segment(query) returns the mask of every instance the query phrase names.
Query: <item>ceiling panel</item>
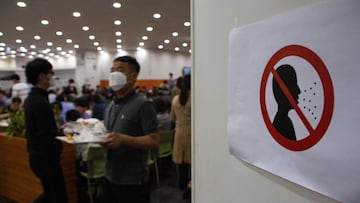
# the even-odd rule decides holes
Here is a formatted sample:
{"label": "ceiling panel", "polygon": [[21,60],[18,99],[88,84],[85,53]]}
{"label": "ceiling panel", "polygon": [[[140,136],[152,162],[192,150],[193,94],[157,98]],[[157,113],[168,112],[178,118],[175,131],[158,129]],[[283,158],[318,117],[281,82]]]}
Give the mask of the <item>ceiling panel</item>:
{"label": "ceiling panel", "polygon": [[[163,45],[165,51],[174,51],[174,47],[180,47],[180,52],[189,53],[190,45],[190,27],[185,27],[183,22],[190,22],[190,0],[125,0],[121,1],[105,0],[31,0],[23,1],[28,5],[23,8],[17,6],[17,1],[13,0],[0,0],[0,32],[4,34],[0,38],[0,43],[5,43],[7,52],[1,51],[3,55],[9,55],[9,50],[17,50],[17,56],[22,52],[18,50],[21,46],[28,50],[27,55],[34,51],[38,53],[45,49],[50,49],[50,53],[58,54],[62,51],[74,50],[74,44],[78,44],[81,48],[85,49],[96,50],[92,42],[98,42],[104,51],[116,51],[116,39],[122,39],[122,50],[135,50],[139,46],[139,42],[144,42],[144,49],[158,49],[158,45]],[[81,12],[81,17],[76,18],[71,15],[76,11]],[[115,2],[121,3],[121,8],[115,8],[111,5]],[[161,19],[153,18],[153,13],[161,13]],[[49,25],[43,25],[40,23],[43,18],[49,21]],[[81,27],[86,25],[90,27],[90,31],[83,31]],[[153,26],[154,30],[151,32],[146,31],[146,26]],[[63,31],[63,36],[56,36],[55,31]],[[25,29],[22,31],[17,31],[15,26],[21,26]],[[115,25],[113,20],[121,20],[121,25]],[[123,34],[119,37],[114,35],[117,30]],[[39,35],[42,39],[38,40],[33,39],[35,35]],[[94,35],[96,40],[90,40],[88,35]],[[178,32],[179,36],[176,37],[172,36],[172,32]],[[164,39],[169,39],[171,44],[165,44]],[[141,40],[144,35],[148,36],[148,40]],[[15,39],[21,39],[22,43],[16,43]],[[65,39],[71,39],[73,43],[67,43]],[[31,49],[29,45],[36,45],[36,49]],[[52,42],[53,46],[48,46],[46,42]],[[187,47],[182,46],[183,43],[188,43]],[[62,47],[61,51],[56,50],[57,47]]]}

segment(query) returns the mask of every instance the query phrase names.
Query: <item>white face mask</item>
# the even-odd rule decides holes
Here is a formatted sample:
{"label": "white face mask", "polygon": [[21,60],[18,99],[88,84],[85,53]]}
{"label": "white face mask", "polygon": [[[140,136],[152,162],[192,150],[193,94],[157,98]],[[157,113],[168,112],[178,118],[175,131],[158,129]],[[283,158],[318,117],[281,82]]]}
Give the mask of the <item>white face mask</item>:
{"label": "white face mask", "polygon": [[111,72],[109,76],[109,84],[111,88],[115,91],[117,91],[119,90],[126,85],[127,81],[127,77],[121,72]]}

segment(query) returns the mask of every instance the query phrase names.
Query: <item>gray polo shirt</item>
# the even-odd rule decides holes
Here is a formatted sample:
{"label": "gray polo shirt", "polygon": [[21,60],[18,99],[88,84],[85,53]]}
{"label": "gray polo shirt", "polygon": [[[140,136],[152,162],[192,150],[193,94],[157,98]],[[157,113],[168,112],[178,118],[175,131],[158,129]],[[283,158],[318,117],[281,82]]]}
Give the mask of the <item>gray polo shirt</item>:
{"label": "gray polo shirt", "polygon": [[[122,99],[117,101],[112,101],[108,107],[105,119],[105,125],[109,133],[112,132],[122,133],[131,136],[143,136],[152,133],[157,132],[157,123],[156,112],[153,106],[149,101],[132,91]],[[147,163],[148,157],[148,150],[138,149],[123,145],[115,149],[108,149],[105,151],[106,161],[106,166],[105,177],[111,182],[117,184],[139,184],[148,180],[149,174]]]}

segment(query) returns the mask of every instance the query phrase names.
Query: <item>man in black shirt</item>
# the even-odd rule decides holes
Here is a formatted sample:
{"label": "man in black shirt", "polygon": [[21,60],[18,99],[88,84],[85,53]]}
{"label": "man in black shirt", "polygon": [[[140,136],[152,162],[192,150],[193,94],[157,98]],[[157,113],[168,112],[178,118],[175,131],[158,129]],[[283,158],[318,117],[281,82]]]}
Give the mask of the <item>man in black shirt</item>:
{"label": "man in black shirt", "polygon": [[26,102],[25,111],[27,145],[27,147],[29,154],[29,162],[32,170],[40,180],[43,188],[43,192],[37,199],[32,202],[37,203],[67,203],[67,197],[63,173],[60,163],[60,157],[62,150],[62,145],[60,141],[55,139],[58,132],[53,112],[48,99],[47,89],[51,86],[53,76],[52,65],[47,60],[38,58],[27,63],[25,72],[26,72],[27,81],[33,85]]}

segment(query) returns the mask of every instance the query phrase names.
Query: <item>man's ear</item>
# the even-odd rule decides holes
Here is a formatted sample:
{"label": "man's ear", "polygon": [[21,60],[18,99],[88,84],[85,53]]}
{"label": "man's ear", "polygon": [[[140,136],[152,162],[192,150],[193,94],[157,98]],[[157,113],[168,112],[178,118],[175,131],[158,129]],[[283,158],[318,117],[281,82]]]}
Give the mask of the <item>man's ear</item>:
{"label": "man's ear", "polygon": [[138,75],[138,73],[136,72],[131,72],[129,75],[130,81],[128,82],[136,82]]}
{"label": "man's ear", "polygon": [[42,73],[39,73],[38,78],[38,82],[43,81],[44,77],[46,77],[46,74]]}

